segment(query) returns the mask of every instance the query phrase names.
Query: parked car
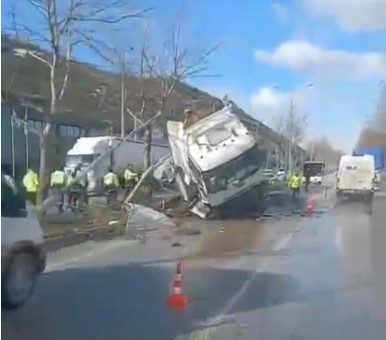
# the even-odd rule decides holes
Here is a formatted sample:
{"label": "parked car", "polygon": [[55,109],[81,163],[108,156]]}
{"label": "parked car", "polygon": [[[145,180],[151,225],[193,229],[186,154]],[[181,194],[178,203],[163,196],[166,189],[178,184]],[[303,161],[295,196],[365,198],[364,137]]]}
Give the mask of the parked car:
{"label": "parked car", "polygon": [[34,290],[35,284],[39,276],[44,270],[46,262],[46,257],[43,247],[43,232],[39,222],[31,207],[28,207],[25,199],[16,186],[14,181],[10,176],[1,174],[1,243],[2,250],[1,254],[2,266],[2,307],[6,309],[14,309],[20,307],[26,303]]}

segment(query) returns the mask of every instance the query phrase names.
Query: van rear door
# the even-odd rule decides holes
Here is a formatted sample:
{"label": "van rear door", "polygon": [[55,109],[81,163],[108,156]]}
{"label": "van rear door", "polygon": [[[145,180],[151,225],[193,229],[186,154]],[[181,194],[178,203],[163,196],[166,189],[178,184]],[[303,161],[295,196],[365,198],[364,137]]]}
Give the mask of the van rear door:
{"label": "van rear door", "polygon": [[373,190],[373,184],[375,173],[374,165],[374,161],[373,157],[365,155],[367,156],[353,156],[345,159],[341,162],[338,176],[339,180],[339,184],[338,185],[340,190],[354,190],[352,191]]}

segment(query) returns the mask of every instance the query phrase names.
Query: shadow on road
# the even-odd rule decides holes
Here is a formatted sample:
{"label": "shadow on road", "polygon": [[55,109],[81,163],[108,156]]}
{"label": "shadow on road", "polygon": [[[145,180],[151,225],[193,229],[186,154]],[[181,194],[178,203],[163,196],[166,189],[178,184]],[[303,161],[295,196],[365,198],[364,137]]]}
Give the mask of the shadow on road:
{"label": "shadow on road", "polygon": [[170,340],[182,334],[186,334],[196,329],[209,318],[215,317],[224,312],[228,303],[240,290],[247,281],[249,294],[236,299],[230,310],[225,310],[225,314],[259,309],[302,299],[300,283],[291,276],[268,273],[260,273],[241,270],[203,269],[187,269],[185,277],[185,292],[191,300],[188,308],[179,312],[167,308],[166,299],[169,294],[173,268],[156,266],[160,264],[147,265],[134,265],[99,268],[79,268],[47,273],[43,276],[35,299],[21,311],[10,316],[7,321],[13,323],[12,335],[4,334],[7,338],[18,339],[80,339],[84,340],[111,339],[145,339]]}

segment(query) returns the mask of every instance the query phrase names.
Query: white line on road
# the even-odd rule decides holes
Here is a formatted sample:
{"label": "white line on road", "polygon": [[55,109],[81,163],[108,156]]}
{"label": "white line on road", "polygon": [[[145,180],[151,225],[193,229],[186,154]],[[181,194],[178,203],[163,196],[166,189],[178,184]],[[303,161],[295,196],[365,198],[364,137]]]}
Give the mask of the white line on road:
{"label": "white line on road", "polygon": [[[250,276],[245,281],[241,287],[236,294],[231,297],[217,316],[209,319],[202,324],[205,326],[212,326],[222,322],[226,319],[226,315],[228,315],[237,303],[242,297],[249,288],[252,283],[258,274],[266,270],[270,261],[266,260],[261,263],[261,265],[257,268],[256,268]],[[282,250],[289,244],[293,237],[295,233],[291,233],[276,243],[273,249],[276,252]]]}

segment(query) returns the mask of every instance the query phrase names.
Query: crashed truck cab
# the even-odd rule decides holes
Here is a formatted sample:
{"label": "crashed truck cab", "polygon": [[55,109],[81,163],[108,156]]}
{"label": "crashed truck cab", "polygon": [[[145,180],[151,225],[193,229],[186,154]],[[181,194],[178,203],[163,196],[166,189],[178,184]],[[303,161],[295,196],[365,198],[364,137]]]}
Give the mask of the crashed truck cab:
{"label": "crashed truck cab", "polygon": [[184,129],[184,123],[175,121],[168,121],[167,126],[176,181],[185,201],[191,202],[191,211],[203,218],[208,217],[209,213],[214,210],[217,215],[223,216],[241,213],[245,210],[251,210],[255,212],[263,208],[264,195],[263,186],[264,177],[261,172],[262,165],[264,159],[255,139],[228,106],[196,122],[192,125]]}

